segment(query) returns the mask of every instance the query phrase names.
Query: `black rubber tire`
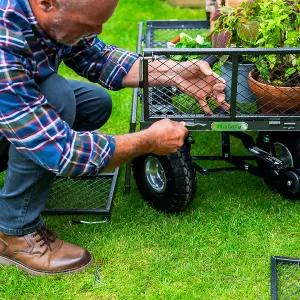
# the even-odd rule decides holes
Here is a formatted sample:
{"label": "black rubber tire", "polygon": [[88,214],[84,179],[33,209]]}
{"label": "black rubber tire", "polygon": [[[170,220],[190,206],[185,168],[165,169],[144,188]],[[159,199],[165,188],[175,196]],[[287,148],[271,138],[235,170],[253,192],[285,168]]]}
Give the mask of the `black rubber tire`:
{"label": "black rubber tire", "polygon": [[[257,146],[270,153],[272,153],[271,147],[265,147],[263,141],[263,137],[267,134],[269,135],[273,144],[277,142],[282,144],[286,146],[290,152],[292,156],[293,160],[293,167],[298,170],[300,170],[300,133],[296,132],[281,132],[273,132],[267,133],[263,132],[259,132],[257,139]],[[265,182],[270,186],[280,192],[284,197],[295,200],[300,199],[300,193],[293,194],[287,191],[283,191],[279,189],[277,183],[271,179],[272,172],[274,172],[266,162],[258,161],[258,166],[261,170],[266,176]]]}
{"label": "black rubber tire", "polygon": [[[159,156],[152,154],[141,156],[137,158],[133,161],[133,173],[139,190],[144,200],[152,206],[156,210],[168,213],[178,213],[183,211],[190,205],[194,198],[196,190],[197,180],[196,174],[191,157],[189,147],[182,146],[176,153],[166,156]],[[146,176],[145,165],[146,160],[149,156],[156,157],[163,167],[166,177],[166,187],[164,191],[160,192],[156,191],[149,183]]]}

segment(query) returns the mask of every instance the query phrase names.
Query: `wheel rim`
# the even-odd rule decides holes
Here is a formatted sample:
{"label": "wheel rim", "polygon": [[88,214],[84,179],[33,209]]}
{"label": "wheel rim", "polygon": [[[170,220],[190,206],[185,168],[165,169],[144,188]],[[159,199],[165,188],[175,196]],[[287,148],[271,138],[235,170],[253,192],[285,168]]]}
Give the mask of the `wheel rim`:
{"label": "wheel rim", "polygon": [[284,144],[277,142],[274,143],[275,156],[281,160],[282,161],[285,168],[294,166],[293,158],[291,153],[287,147]]}
{"label": "wheel rim", "polygon": [[159,160],[155,157],[150,156],[146,159],[145,164],[145,171],[147,180],[150,186],[156,191],[161,193],[162,192],[166,189],[166,175],[164,170]]}

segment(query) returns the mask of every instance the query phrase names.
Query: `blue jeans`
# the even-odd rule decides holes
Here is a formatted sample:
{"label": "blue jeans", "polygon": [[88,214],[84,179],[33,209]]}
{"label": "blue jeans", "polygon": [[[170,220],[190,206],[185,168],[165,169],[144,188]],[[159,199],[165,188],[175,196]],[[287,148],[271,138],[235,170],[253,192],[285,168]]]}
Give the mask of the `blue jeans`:
{"label": "blue jeans", "polygon": [[[4,186],[0,193],[0,232],[10,235],[24,235],[33,232],[38,231],[44,224],[41,213],[44,208],[49,196],[55,178],[55,174],[38,165],[17,151],[13,145],[9,145],[8,156],[9,157]],[[104,125],[110,116],[112,108],[111,98],[107,92],[99,86],[87,83],[65,79],[57,74],[53,74],[41,82],[37,82],[48,101],[55,109],[62,119],[68,123],[72,128],[78,131],[89,131],[97,129]]]}

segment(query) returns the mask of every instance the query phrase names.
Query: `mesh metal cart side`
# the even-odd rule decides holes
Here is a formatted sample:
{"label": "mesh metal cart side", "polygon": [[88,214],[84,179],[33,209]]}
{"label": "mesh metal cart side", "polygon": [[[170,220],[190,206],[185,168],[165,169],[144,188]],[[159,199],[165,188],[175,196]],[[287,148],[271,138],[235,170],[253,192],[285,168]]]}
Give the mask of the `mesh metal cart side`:
{"label": "mesh metal cart side", "polygon": [[[168,212],[175,213],[182,211],[192,202],[196,188],[196,171],[205,174],[221,171],[243,170],[265,179],[266,183],[273,186],[288,197],[300,198],[300,187],[299,183],[300,169],[300,86],[291,82],[283,82],[287,87],[283,90],[279,85],[270,90],[266,84],[261,82],[258,70],[259,64],[263,62],[266,57],[273,57],[281,60],[284,66],[288,67],[291,62],[300,62],[300,48],[294,48],[266,49],[262,48],[188,49],[166,48],[167,43],[175,38],[179,33],[183,32],[195,37],[199,34],[208,32],[209,24],[205,21],[149,21],[145,24],[139,23],[138,49],[142,55],[141,63],[142,83],[142,88],[134,90],[131,129],[135,130],[138,99],[140,99],[142,110],[140,121],[141,129],[146,128],[156,121],[164,118],[168,118],[176,121],[185,121],[191,134],[196,131],[215,131],[220,132],[222,139],[222,156],[191,156],[190,151],[194,141],[192,135],[187,139],[185,144],[177,153],[164,157],[148,154],[133,161],[133,168],[135,179],[144,199],[156,209]],[[153,87],[149,86],[149,69],[159,66],[167,67],[166,62],[169,58],[175,60],[178,55],[193,64],[205,59],[209,62],[215,73],[226,80],[226,100],[230,105],[230,111],[223,110],[215,103],[213,98],[207,97],[205,101],[212,111],[213,115],[207,115],[194,97],[188,97],[185,92],[173,86],[161,86]],[[230,137],[239,138],[250,154],[245,156],[235,156],[231,154]],[[217,169],[203,169],[200,164],[204,160],[221,160],[231,163],[234,167]],[[249,57],[254,64],[241,68],[239,61],[241,57]],[[255,131],[259,132],[256,141],[248,132]],[[130,185],[127,175],[126,182],[127,190]],[[294,78],[300,82],[300,78]]]}
{"label": "mesh metal cart side", "polygon": [[119,167],[114,172],[108,173],[103,173],[96,176],[87,176],[75,178],[61,177],[56,177],[51,194],[47,202],[46,208],[43,210],[43,214],[70,215],[97,215],[106,220],[110,218],[112,202],[117,182],[119,171]]}
{"label": "mesh metal cart side", "polygon": [[300,298],[300,259],[298,258],[280,257],[276,256],[271,256],[271,300],[286,299],[291,300],[295,299],[295,300]]}

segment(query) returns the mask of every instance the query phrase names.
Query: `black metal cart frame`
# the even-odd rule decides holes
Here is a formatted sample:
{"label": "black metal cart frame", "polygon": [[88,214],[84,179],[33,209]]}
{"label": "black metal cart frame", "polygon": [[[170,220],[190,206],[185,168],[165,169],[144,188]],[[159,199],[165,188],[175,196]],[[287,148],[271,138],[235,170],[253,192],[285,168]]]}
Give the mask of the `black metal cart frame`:
{"label": "black metal cart frame", "polygon": [[[220,131],[222,155],[218,156],[192,156],[194,169],[204,175],[216,172],[246,171],[263,178],[266,182],[282,191],[289,196],[295,196],[299,199],[300,155],[300,137],[297,133],[300,129],[300,114],[297,110],[294,114],[265,114],[258,110],[244,113],[239,109],[238,96],[238,67],[239,57],[243,55],[295,55],[300,56],[300,48],[269,49],[166,49],[166,43],[175,35],[169,35],[163,40],[156,39],[160,32],[168,31],[169,33],[182,31],[187,32],[197,29],[209,29],[209,23],[205,21],[148,21],[146,25],[146,31],[144,35],[144,23],[139,23],[138,43],[137,50],[141,57],[140,79],[141,87],[133,90],[130,132],[135,132],[139,121],[141,129],[145,129],[158,119],[167,118],[177,121],[185,121],[190,132],[199,131]],[[172,99],[165,100],[171,92],[175,98],[179,95],[175,90],[165,89],[160,90],[149,86],[148,77],[149,64],[157,60],[171,57],[175,55],[200,55],[212,65],[212,56],[221,56],[227,55],[231,57],[232,69],[231,93],[230,98],[230,109],[229,113],[217,111],[214,115],[207,116],[203,113],[186,113],[175,107]],[[291,299],[298,299],[300,282],[299,273],[300,260],[273,256],[271,260],[271,289],[272,299],[286,299],[290,296],[295,297]],[[142,188],[145,200],[156,209],[167,212],[179,212],[187,207],[191,200],[187,200],[182,204],[166,206],[160,204],[165,201],[162,197],[171,195],[163,192],[161,198],[158,193],[152,193],[148,198],[146,193],[151,190]],[[281,156],[277,157],[277,146],[282,144],[284,140],[288,143],[291,156],[298,155],[297,160],[298,165],[287,166]],[[236,156],[231,154],[230,136],[232,136],[241,140],[250,155],[242,156]],[[203,160],[219,160],[229,162],[234,167],[224,168],[203,169],[198,163]],[[125,184],[125,192],[130,193],[131,161],[126,165]],[[257,131],[262,134],[256,142],[246,131]],[[235,127],[221,125],[228,124],[244,124],[241,129],[231,130]],[[147,182],[139,179],[139,175],[134,177],[139,181],[138,186],[141,192],[141,184]],[[141,117],[137,118],[139,99],[141,104]],[[186,145],[189,150],[193,141],[191,136]],[[165,106],[159,106],[158,100],[162,100]],[[297,279],[297,286],[291,279]],[[164,160],[156,160],[162,164]],[[298,147],[290,148],[293,144]],[[157,198],[154,202],[152,196]],[[185,197],[192,195],[187,193]],[[142,158],[141,162],[146,163]]]}
{"label": "black metal cart frame", "polygon": [[[167,118],[177,121],[185,121],[190,132],[197,131],[220,131],[222,139],[222,156],[193,156],[194,166],[196,170],[203,174],[207,174],[215,172],[230,172],[236,170],[243,170],[264,178],[270,175],[263,172],[261,166],[267,164],[272,171],[270,181],[274,180],[273,175],[279,176],[276,183],[293,193],[299,192],[298,173],[284,166],[283,162],[274,155],[272,140],[272,132],[293,132],[300,131],[300,114],[297,109],[292,113],[263,113],[258,109],[251,111],[240,109],[238,99],[239,72],[238,65],[240,56],[252,56],[259,57],[269,55],[276,55],[282,57],[289,55],[300,56],[300,48],[279,48],[273,49],[256,48],[250,49],[238,48],[206,49],[202,48],[192,49],[170,49],[166,48],[167,43],[180,31],[189,33],[202,29],[209,29],[208,21],[148,21],[146,25],[146,34],[144,34],[144,24],[139,22],[139,28],[137,52],[141,55],[140,62],[140,81],[142,88],[134,89],[132,107],[130,132],[135,132],[137,123],[138,98],[142,104],[140,123],[141,129],[145,129],[158,119]],[[174,97],[170,100],[163,100],[166,90],[159,91],[156,87],[149,87],[149,65],[154,61],[162,61],[175,55],[198,56],[210,62],[211,57],[230,57],[232,66],[231,77],[230,108],[229,112],[220,111],[212,115],[208,115],[196,109],[192,102],[186,107],[178,109],[178,105],[182,105],[182,101],[174,108],[173,102],[179,92],[167,90]],[[232,156],[230,149],[230,135],[240,139],[250,154],[246,156]],[[235,167],[226,168],[204,169],[195,162],[204,160],[222,160],[228,162]],[[246,131],[255,131],[264,132],[261,143],[258,148],[257,142]],[[126,168],[125,192],[130,192],[130,162]],[[259,168],[256,163],[250,164],[250,160],[261,163]],[[157,104],[162,98],[164,105]],[[185,111],[191,108],[191,111]]]}
{"label": "black metal cart frame", "polygon": [[[248,126],[247,131],[273,131],[300,130],[300,114],[296,115],[276,115],[272,116],[257,114],[245,114],[237,113],[237,103],[238,69],[239,57],[243,55],[269,55],[273,54],[280,55],[300,55],[300,48],[221,48],[205,49],[201,48],[193,49],[167,49],[165,43],[155,41],[154,36],[156,32],[181,30],[186,31],[198,29],[208,29],[209,24],[205,21],[148,21],[146,25],[146,36],[143,35],[143,23],[139,23],[138,53],[141,54],[142,46],[146,41],[143,51],[142,65],[143,63],[142,74],[143,90],[141,93],[143,106],[141,120],[141,127],[144,128],[150,125],[157,120],[166,117],[176,120],[183,120],[187,122],[187,126],[192,130],[207,131],[212,130],[212,124],[217,121],[234,121],[238,122],[242,121],[247,122]],[[160,57],[169,57],[180,54],[191,55],[197,55],[205,57],[213,55],[218,56],[230,56],[232,61],[232,83],[231,85],[230,114],[225,116],[218,115],[206,116],[202,114],[179,114],[181,115],[172,114],[156,116],[149,112],[149,88],[148,76],[149,62]]]}
{"label": "black metal cart frame", "polygon": [[[188,128],[194,131],[208,131],[212,130],[214,122],[220,121],[233,122],[243,122],[247,123],[247,131],[277,131],[300,130],[300,115],[276,115],[272,116],[253,114],[237,114],[237,90],[238,82],[237,78],[239,57],[242,55],[276,54],[277,55],[295,54],[300,55],[300,48],[265,49],[257,48],[252,49],[232,48],[208,49],[167,49],[145,48],[143,60],[143,99],[142,103],[143,107],[142,112],[141,127],[146,128],[154,122],[164,117],[175,120],[186,121]],[[230,113],[226,115],[215,115],[207,116],[203,114],[171,114],[156,116],[150,114],[149,101],[144,101],[149,98],[149,85],[148,78],[149,62],[156,59],[161,56],[165,56],[169,57],[173,55],[180,55],[178,54],[206,56],[213,55],[219,56],[222,55],[229,55],[232,59],[232,78],[230,108]]]}

